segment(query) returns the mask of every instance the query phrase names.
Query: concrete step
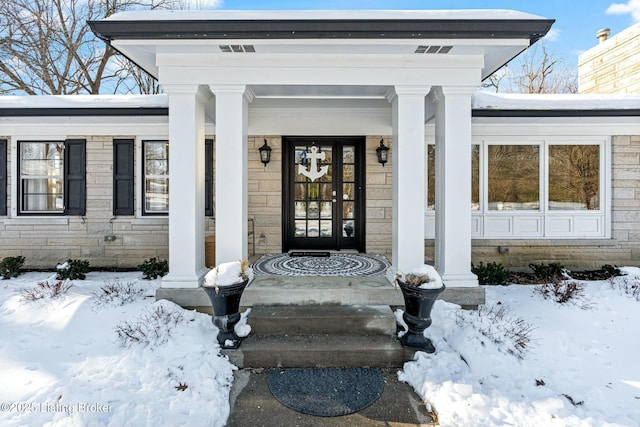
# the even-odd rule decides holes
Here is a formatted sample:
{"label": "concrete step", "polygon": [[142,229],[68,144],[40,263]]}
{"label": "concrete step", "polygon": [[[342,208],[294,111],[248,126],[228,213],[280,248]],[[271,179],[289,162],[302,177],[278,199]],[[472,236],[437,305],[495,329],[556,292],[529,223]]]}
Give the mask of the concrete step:
{"label": "concrete step", "polygon": [[322,306],[254,306],[249,314],[248,321],[252,329],[252,334],[259,335],[319,335],[323,334],[344,335],[383,335],[390,336],[396,333],[396,319],[390,307],[382,305],[376,306],[340,306],[336,305]]}
{"label": "concrete step", "polygon": [[244,340],[238,350],[223,350],[222,353],[228,356],[231,363],[241,368],[274,368],[278,367],[289,368],[346,367],[366,367],[399,368],[407,361],[412,360],[414,352],[403,348],[395,336],[369,335],[324,335],[251,335]]}

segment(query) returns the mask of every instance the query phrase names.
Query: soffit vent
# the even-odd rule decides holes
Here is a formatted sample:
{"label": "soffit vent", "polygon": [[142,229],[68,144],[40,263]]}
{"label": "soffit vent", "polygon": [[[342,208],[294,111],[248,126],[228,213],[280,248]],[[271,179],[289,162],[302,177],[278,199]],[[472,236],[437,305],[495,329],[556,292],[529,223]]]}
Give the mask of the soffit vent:
{"label": "soffit vent", "polygon": [[446,54],[450,52],[452,50],[453,46],[431,46],[419,45],[416,49],[414,53],[418,53],[420,54],[424,53],[431,54]]}
{"label": "soffit vent", "polygon": [[220,50],[223,52],[244,53],[244,52],[249,53],[254,53],[255,49],[254,45],[219,45]]}

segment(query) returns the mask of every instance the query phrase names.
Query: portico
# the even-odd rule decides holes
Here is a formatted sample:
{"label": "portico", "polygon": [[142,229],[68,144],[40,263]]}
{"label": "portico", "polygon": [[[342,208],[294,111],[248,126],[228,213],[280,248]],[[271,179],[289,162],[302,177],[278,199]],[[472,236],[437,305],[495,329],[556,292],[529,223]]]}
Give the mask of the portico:
{"label": "portico", "polygon": [[[230,11],[160,12],[127,12],[90,24],[96,34],[158,79],[169,98],[169,149],[171,164],[169,198],[169,274],[162,280],[162,288],[197,289],[204,275],[205,185],[204,136],[215,135],[215,199],[216,264],[248,257],[248,141],[250,135],[354,136],[381,135],[391,139],[391,275],[425,260],[426,155],[425,124],[435,122],[436,165],[435,264],[449,287],[477,287],[477,279],[471,272],[471,97],[483,79],[547,33],[553,21],[513,11],[484,11],[234,12]],[[300,121],[278,112],[295,107],[310,113]],[[346,117],[334,123],[331,116],[341,111]]]}

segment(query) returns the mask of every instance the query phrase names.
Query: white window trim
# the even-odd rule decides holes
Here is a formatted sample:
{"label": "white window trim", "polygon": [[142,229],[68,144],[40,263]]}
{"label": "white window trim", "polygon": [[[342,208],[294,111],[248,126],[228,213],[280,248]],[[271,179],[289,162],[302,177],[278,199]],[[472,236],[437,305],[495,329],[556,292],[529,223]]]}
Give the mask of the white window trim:
{"label": "white window trim", "polygon": [[[169,222],[168,221],[169,210],[165,213],[144,213],[144,191],[143,184],[145,176],[144,173],[144,167],[145,163],[143,147],[145,141],[152,142],[156,142],[165,141],[169,143],[168,135],[147,135],[135,137],[135,152],[134,177],[135,201],[135,215],[138,220],[151,220],[149,224],[156,224],[158,220]],[[169,186],[171,180],[169,174]]]}
{"label": "white window trim", "polygon": [[[480,146],[480,173],[479,177],[480,193],[480,210],[472,210],[472,239],[611,239],[611,218],[612,190],[611,137],[588,136],[513,136],[495,136],[473,139],[472,144]],[[487,154],[489,145],[535,145],[540,144],[540,206],[539,210],[523,211],[500,211],[488,210],[488,196],[487,187],[488,181]],[[591,211],[579,210],[550,210],[548,204],[548,154],[550,145],[600,145],[600,209]],[[425,213],[425,238],[432,240],[435,236],[435,211],[428,209]],[[429,139],[426,144],[433,144],[435,140]],[[562,229],[554,229],[554,227],[565,227]]]}

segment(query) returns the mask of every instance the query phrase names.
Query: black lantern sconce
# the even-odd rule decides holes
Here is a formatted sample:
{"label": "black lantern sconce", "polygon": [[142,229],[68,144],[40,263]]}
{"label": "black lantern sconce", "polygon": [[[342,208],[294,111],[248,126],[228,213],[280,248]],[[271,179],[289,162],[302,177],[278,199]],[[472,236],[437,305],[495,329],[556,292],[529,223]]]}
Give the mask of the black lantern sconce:
{"label": "black lantern sconce", "polygon": [[261,162],[263,163],[265,167],[270,161],[271,154],[272,148],[267,145],[267,141],[268,140],[264,139],[264,144],[259,149]]}
{"label": "black lantern sconce", "polygon": [[383,168],[388,159],[388,155],[389,147],[385,146],[382,138],[380,141],[380,146],[376,148],[376,151],[378,162],[382,164]]}

